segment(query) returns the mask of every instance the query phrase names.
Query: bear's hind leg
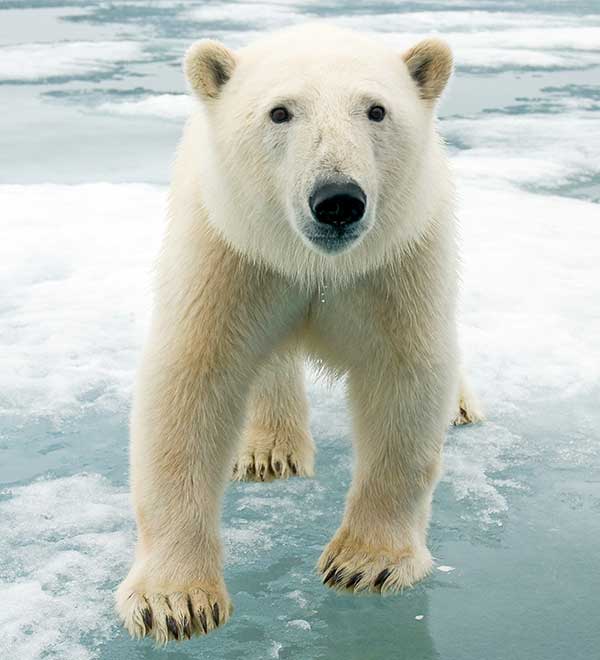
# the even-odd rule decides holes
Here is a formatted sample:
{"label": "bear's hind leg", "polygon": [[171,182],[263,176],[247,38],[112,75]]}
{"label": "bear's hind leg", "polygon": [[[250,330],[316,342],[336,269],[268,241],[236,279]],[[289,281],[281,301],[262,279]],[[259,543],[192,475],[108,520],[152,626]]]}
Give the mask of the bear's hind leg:
{"label": "bear's hind leg", "polygon": [[314,443],[310,433],[308,419],[308,404],[305,390],[302,357],[296,353],[277,354],[263,367],[252,388],[242,443],[233,472],[233,479],[240,481],[266,481],[293,476],[311,477],[314,471]]}
{"label": "bear's hind leg", "polygon": [[453,425],[458,426],[482,422],[485,418],[477,398],[473,393],[463,373],[460,379],[460,384],[458,405],[458,409],[452,421]]}

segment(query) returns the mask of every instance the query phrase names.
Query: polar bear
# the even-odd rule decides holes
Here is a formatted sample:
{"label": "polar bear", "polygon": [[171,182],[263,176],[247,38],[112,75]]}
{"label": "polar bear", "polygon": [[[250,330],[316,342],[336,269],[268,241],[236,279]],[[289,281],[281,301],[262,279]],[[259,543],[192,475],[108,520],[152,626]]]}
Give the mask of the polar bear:
{"label": "polar bear", "polygon": [[[159,260],[154,312],[136,383],[131,423],[131,487],[139,534],[134,563],[117,594],[117,611],[133,636],[152,636],[159,643],[208,633],[228,621],[232,608],[223,577],[219,525],[221,496],[229,478],[262,480],[313,473],[313,447],[302,372],[304,354],[346,381],[354,428],[355,470],[342,523],[320,558],[318,568],[325,584],[338,590],[389,592],[401,590],[426,576],[433,565],[426,539],[433,490],[438,479],[445,432],[460,393],[455,316],[457,268],[452,182],[444,148],[435,128],[435,105],[452,72],[452,54],[443,42],[429,38],[402,54],[377,38],[319,23],[278,31],[237,52],[209,39],[194,44],[184,58],[189,86],[201,102],[186,125],[174,167],[167,230]],[[477,416],[471,400],[462,399],[461,422]]]}

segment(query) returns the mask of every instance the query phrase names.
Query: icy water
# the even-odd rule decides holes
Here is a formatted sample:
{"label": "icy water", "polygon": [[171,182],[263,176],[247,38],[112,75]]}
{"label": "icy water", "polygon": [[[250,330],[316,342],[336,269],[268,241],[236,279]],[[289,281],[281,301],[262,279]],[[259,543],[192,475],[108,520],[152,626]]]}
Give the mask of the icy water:
{"label": "icy water", "polygon": [[[0,0],[0,623],[0,659],[238,658],[468,660],[593,660],[600,655],[600,9],[597,1],[513,2],[488,1],[338,2],[279,1],[249,2],[101,2]],[[322,587],[313,566],[339,521],[353,463],[343,389],[311,381],[312,427],[318,446],[316,480],[230,486],[222,519],[227,549],[226,579],[237,610],[230,624],[213,636],[158,650],[149,641],[130,642],[113,614],[113,590],[130,564],[135,530],[127,496],[127,421],[133,373],[148,317],[150,268],[161,235],[169,163],[189,107],[179,64],[185,46],[198,37],[218,37],[234,48],[270,28],[318,16],[380,33],[400,49],[430,32],[441,32],[456,50],[457,73],[439,111],[459,182],[464,266],[460,333],[468,372],[489,418],[482,426],[449,430],[445,456],[446,472],[436,494],[429,542],[438,564],[430,578],[402,595],[391,598],[338,596]]]}

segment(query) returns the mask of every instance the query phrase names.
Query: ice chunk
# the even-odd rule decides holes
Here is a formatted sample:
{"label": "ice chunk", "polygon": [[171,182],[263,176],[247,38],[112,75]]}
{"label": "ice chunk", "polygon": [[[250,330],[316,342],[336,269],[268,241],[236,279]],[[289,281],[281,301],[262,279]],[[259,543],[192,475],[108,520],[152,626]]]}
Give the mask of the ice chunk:
{"label": "ice chunk", "polygon": [[294,620],[290,620],[287,624],[288,626],[301,629],[302,630],[309,631],[311,630],[311,626],[309,622],[305,620],[301,619],[298,619]]}

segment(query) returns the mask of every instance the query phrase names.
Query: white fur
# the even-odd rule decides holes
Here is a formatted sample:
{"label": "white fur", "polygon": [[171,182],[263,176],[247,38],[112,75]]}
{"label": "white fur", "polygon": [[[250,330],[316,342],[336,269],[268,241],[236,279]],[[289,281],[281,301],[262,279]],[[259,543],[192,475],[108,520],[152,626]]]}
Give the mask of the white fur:
{"label": "white fur", "polygon": [[[203,104],[187,124],[174,169],[168,229],[160,259],[154,318],[139,374],[132,417],[132,488],[139,533],[136,561],[118,593],[118,611],[132,635],[151,635],[160,642],[207,632],[229,618],[230,603],[223,580],[218,527],[221,495],[239,451],[234,473],[237,479],[266,479],[312,473],[313,455],[300,361],[304,352],[324,363],[333,374],[347,374],[356,445],[355,473],[342,525],[323,554],[319,567],[330,587],[395,591],[425,576],[432,566],[426,539],[432,493],[439,474],[444,433],[459,396],[455,320],[456,266],[452,184],[446,156],[435,126],[434,101],[421,93],[402,56],[373,38],[318,24],[276,33],[234,54],[211,43],[194,46],[187,58],[188,75]],[[316,181],[352,177],[368,195],[362,237],[340,254],[327,254],[310,244],[303,232],[312,221],[307,200]],[[432,41],[419,46],[417,68],[431,60],[426,95],[441,92],[451,66],[447,49]],[[271,123],[268,110],[282,103],[293,109],[293,121],[282,125]],[[366,112],[374,102],[388,110],[384,123],[369,122]]]}

